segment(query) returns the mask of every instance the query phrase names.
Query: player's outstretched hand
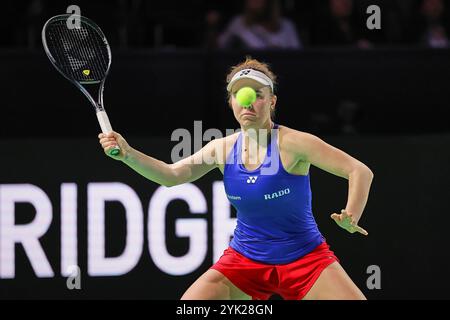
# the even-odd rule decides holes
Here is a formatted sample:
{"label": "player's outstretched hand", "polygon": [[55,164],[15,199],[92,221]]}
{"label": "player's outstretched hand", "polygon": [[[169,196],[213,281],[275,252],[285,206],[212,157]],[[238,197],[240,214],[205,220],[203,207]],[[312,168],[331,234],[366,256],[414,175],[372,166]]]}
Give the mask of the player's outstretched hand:
{"label": "player's outstretched hand", "polygon": [[[126,140],[118,133],[113,131],[106,134],[105,133],[101,133],[98,135],[99,141],[106,155],[116,160],[125,160],[127,153],[130,148]],[[120,152],[116,155],[111,155],[109,151],[117,146],[121,147],[120,148]]]}
{"label": "player's outstretched hand", "polygon": [[358,226],[351,214],[352,213],[348,213],[345,209],[343,209],[340,214],[332,213],[331,217],[340,227],[346,230],[351,233],[359,232],[360,233],[367,236],[368,232],[364,229]]}

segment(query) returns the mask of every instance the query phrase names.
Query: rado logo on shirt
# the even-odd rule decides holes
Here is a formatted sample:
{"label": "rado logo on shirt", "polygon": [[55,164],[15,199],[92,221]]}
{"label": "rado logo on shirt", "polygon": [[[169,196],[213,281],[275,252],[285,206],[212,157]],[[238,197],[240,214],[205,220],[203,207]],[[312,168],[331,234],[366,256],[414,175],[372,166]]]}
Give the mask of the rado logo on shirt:
{"label": "rado logo on shirt", "polygon": [[280,197],[284,196],[290,193],[290,189],[289,188],[285,188],[287,189],[280,190],[276,192],[269,194],[265,194],[264,197],[265,200],[271,200]]}

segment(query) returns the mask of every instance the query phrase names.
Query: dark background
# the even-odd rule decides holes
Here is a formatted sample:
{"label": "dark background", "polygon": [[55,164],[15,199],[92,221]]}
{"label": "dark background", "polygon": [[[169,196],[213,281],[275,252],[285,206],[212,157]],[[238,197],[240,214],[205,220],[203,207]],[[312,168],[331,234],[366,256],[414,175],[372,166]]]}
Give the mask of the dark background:
{"label": "dark background", "polygon": [[[238,126],[226,103],[225,77],[230,67],[241,61],[249,54],[270,64],[279,78],[276,122],[296,129],[313,133],[366,163],[375,174],[369,201],[360,224],[371,233],[367,238],[342,232],[328,217],[331,213],[344,207],[347,196],[347,182],[312,167],[313,210],[320,228],[352,279],[370,299],[449,299],[450,281],[445,273],[450,264],[447,235],[450,145],[450,129],[448,123],[450,52],[447,46],[435,47],[421,41],[425,23],[420,9],[424,1],[354,1],[354,29],[360,35],[347,43],[337,43],[324,22],[330,23],[326,1],[281,1],[284,15],[295,23],[303,44],[302,48],[295,50],[240,48],[218,48],[209,42],[211,26],[206,23],[208,13],[215,10],[220,16],[217,32],[223,30],[230,19],[242,9],[242,1],[78,1],[74,3],[63,1],[5,1],[1,28],[0,61],[2,97],[0,111],[0,184],[29,183],[37,185],[47,193],[53,203],[53,219],[50,231],[41,238],[41,243],[56,274],[55,278],[37,279],[22,247],[16,246],[16,279],[0,279],[0,299],[53,298],[178,299],[190,284],[212,264],[210,244],[207,258],[199,269],[190,275],[176,277],[165,274],[156,267],[149,255],[146,234],[143,253],[138,265],[126,275],[115,277],[89,277],[85,272],[87,263],[86,210],[86,186],[88,182],[115,181],[126,183],[136,191],[143,204],[145,234],[148,202],[157,186],[132,172],[127,167],[104,156],[97,142],[98,124],[86,98],[51,66],[41,46],[40,31],[45,21],[53,15],[63,13],[69,4],[79,4],[83,13],[101,25],[111,44],[114,61],[105,88],[105,106],[115,130],[123,134],[131,145],[159,159],[170,162],[170,152],[175,143],[169,140],[173,130],[183,127],[193,133],[194,121],[201,120],[203,128],[233,129]],[[82,274],[82,291],[68,290],[60,271],[59,187],[62,182],[76,182],[80,196],[78,206],[78,252]],[[118,256],[124,231],[121,208],[112,207],[108,213],[109,218],[106,238],[112,249],[109,254]],[[167,236],[167,246],[181,255],[186,248],[186,239],[177,238],[174,233],[174,219],[179,216],[189,217],[186,207],[180,204],[170,207]],[[382,30],[370,31],[365,28],[366,4],[379,4],[382,11]],[[195,182],[204,194],[211,209],[211,183],[222,179],[218,170]],[[366,267],[377,264],[381,269],[381,290],[368,290]],[[33,220],[33,207],[17,206],[16,213],[18,224]],[[448,1],[438,1],[445,6],[439,23],[448,31]],[[213,236],[211,211],[204,215],[208,222],[209,245]],[[360,38],[369,41],[370,47],[358,45]]]}
{"label": "dark background", "polygon": [[[191,283],[212,265],[211,243],[214,231],[212,224],[212,182],[222,180],[218,169],[195,182],[208,201],[208,214],[192,215],[182,200],[175,201],[167,209],[166,244],[173,255],[185,255],[188,249],[188,239],[175,236],[174,222],[176,218],[208,219],[208,254],[202,265],[195,272],[182,276],[169,276],[158,269],[148,251],[147,228],[149,202],[158,186],[133,173],[123,164],[105,158],[94,139],[34,139],[5,140],[0,143],[1,150],[9,150],[2,157],[3,169],[0,176],[2,183],[31,183],[44,190],[52,202],[53,218],[50,228],[40,241],[55,274],[54,278],[42,279],[37,278],[21,246],[16,246],[16,279],[1,279],[0,295],[3,299],[18,298],[35,298],[178,299]],[[338,228],[328,216],[338,208],[345,206],[347,191],[347,182],[313,167],[311,171],[311,185],[313,192],[313,210],[320,229],[348,273],[369,299],[450,299],[447,289],[450,283],[444,272],[449,269],[447,227],[450,222],[447,201],[450,152],[441,146],[450,144],[450,135],[427,135],[427,136],[346,138],[324,136],[326,140],[353,155],[374,169],[375,176],[369,202],[360,224],[370,232],[368,237],[348,233]],[[87,275],[87,185],[91,182],[121,182],[130,186],[139,196],[144,210],[144,244],[142,256],[135,268],[125,275],[113,277],[91,277]],[[81,290],[68,290],[60,269],[60,184],[64,182],[76,182],[78,192],[78,248],[79,264],[82,271]],[[124,208],[117,204],[109,206],[106,215],[106,256],[121,255],[125,241]],[[132,144],[162,160],[170,161],[170,150],[174,143],[168,143],[166,139],[130,138]],[[369,265],[378,265],[381,271],[381,290],[369,290],[366,286]],[[33,218],[33,207],[19,204],[16,209],[17,223],[29,223]],[[75,157],[74,150],[84,150]]]}

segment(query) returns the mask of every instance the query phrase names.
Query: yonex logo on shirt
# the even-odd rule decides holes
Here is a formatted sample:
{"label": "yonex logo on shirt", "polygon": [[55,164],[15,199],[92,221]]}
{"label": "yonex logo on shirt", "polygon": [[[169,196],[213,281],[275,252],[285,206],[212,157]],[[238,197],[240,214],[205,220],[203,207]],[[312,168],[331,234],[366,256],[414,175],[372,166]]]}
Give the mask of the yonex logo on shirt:
{"label": "yonex logo on shirt", "polygon": [[290,189],[288,188],[287,188],[283,190],[280,190],[271,194],[265,194],[264,197],[265,200],[270,200],[286,195],[290,193]]}
{"label": "yonex logo on shirt", "polygon": [[248,185],[250,183],[255,183],[258,177],[256,176],[250,176],[247,180]]}

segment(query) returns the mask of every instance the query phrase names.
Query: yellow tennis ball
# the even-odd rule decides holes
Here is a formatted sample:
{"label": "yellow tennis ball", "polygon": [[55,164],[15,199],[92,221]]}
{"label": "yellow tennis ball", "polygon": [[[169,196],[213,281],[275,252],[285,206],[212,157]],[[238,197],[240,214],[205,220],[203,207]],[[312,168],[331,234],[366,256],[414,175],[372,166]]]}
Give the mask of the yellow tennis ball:
{"label": "yellow tennis ball", "polygon": [[256,93],[254,89],[250,87],[244,87],[240,89],[239,89],[236,94],[236,100],[238,104],[245,108],[247,108],[251,106],[256,100]]}

